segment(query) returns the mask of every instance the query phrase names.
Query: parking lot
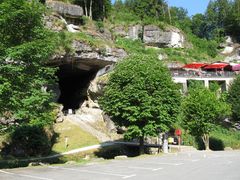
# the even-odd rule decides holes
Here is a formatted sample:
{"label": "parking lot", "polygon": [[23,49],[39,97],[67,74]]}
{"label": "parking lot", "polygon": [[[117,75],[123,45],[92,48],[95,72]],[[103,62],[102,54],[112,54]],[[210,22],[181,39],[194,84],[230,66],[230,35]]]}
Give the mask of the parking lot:
{"label": "parking lot", "polygon": [[120,160],[112,160],[95,163],[90,163],[86,165],[69,165],[49,166],[12,169],[4,169],[0,170],[0,180],[31,180],[35,179],[44,180],[73,180],[77,179],[82,180],[115,180],[119,179],[142,180],[158,179],[169,180],[236,180],[240,180],[240,173],[239,169],[240,165],[240,151],[218,152],[205,152],[191,152],[170,154],[159,156],[145,156],[138,158],[132,158]]}

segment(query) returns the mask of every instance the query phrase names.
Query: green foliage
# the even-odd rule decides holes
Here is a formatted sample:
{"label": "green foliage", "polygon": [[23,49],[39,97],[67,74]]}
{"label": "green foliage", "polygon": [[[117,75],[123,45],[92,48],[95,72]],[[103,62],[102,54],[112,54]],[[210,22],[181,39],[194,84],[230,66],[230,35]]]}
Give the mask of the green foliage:
{"label": "green foliage", "polygon": [[[230,107],[227,103],[223,101],[225,99],[219,99],[216,94],[217,93],[213,92],[206,88],[201,85],[196,85],[196,83],[191,89],[190,87],[188,95],[184,100],[182,104],[183,119],[183,123],[185,127],[189,130],[191,134],[195,136],[200,137],[208,136],[213,129],[214,129],[215,125],[221,118],[225,118],[226,116],[230,115]],[[205,145],[207,145],[205,141]]]}
{"label": "green foliage", "polygon": [[[213,150],[224,150],[224,148],[229,147],[233,148],[234,149],[239,149],[240,147],[240,133],[237,131],[232,130],[225,127],[220,126],[216,125],[213,130],[210,134],[210,149]],[[201,139],[193,136],[187,132],[183,132],[182,138],[184,145],[188,145],[193,146],[200,150],[202,150],[204,149],[204,145]]]}
{"label": "green foliage", "polygon": [[128,0],[124,1],[118,1],[114,4],[111,18],[111,22],[115,24],[123,24],[127,25],[138,24],[144,24],[142,25],[149,24],[154,24],[158,25],[159,23],[162,27],[162,22],[170,22],[169,16],[167,12],[168,12],[168,7],[165,1],[163,0]]}
{"label": "green foliage", "polygon": [[101,21],[96,21],[96,23],[95,23],[97,28],[99,32],[103,33],[104,31],[104,23]]}
{"label": "green foliage", "polygon": [[130,39],[122,38],[117,38],[116,41],[116,46],[120,48],[122,48],[126,51],[127,51],[128,54],[133,54],[142,53],[146,52],[144,45],[140,40],[136,40],[134,41]]}
{"label": "green foliage", "polygon": [[176,86],[172,81],[171,77],[168,71],[155,56],[139,54],[137,55],[133,55],[119,63],[117,65],[114,72],[110,76],[109,82],[105,88],[103,97],[99,101],[101,106],[113,119],[116,124],[127,127],[127,131],[124,136],[129,139],[143,137],[149,135],[151,136],[156,135],[158,128],[165,132],[176,121],[178,112],[179,112],[180,96],[179,91]]}
{"label": "green foliage", "polygon": [[36,1],[32,1],[31,6],[28,1],[24,0],[5,0],[7,1],[0,2],[0,10],[1,8],[0,15],[0,37],[1,41],[0,43],[2,47],[6,48],[18,45],[28,41],[30,41],[35,37],[36,31],[40,28],[42,28],[41,18],[43,11],[43,7],[39,5]]}
{"label": "green foliage", "polygon": [[240,119],[240,110],[239,112],[240,108],[240,76],[236,76],[238,77],[234,80],[229,89],[228,96],[228,101],[230,104],[232,108],[232,117],[234,121],[239,121]]}
{"label": "green foliage", "polygon": [[53,121],[53,117],[51,114],[52,106],[50,103],[53,96],[52,92],[43,88],[52,85],[54,81],[55,68],[50,68],[45,66],[47,60],[54,51],[56,46],[56,38],[55,34],[44,29],[42,22],[42,14],[44,9],[41,4],[36,1],[14,0],[7,0],[0,3],[0,36],[1,40],[0,45],[1,49],[0,60],[0,117],[4,117],[6,119],[13,119],[20,124],[48,124]]}
{"label": "green foliage", "polygon": [[28,155],[29,156],[46,155],[51,151],[52,141],[51,143],[53,133],[51,129],[40,126],[33,125],[33,126],[24,125],[24,126],[17,127],[10,135],[10,140],[9,144],[5,146],[2,150],[2,155],[6,155],[9,154],[16,156],[24,156]]}
{"label": "green foliage", "polygon": [[[167,5],[165,1],[163,0],[126,0],[125,4],[127,9],[131,10],[142,20],[147,17],[148,18],[150,17],[155,18],[159,20],[167,20],[165,19],[163,18],[167,16]],[[166,19],[168,20],[170,19]]]}
{"label": "green foliage", "polygon": [[239,149],[240,147],[240,132],[225,128],[220,126],[216,126],[212,132],[211,131],[210,137],[214,138],[215,139],[221,140],[223,145],[223,147],[230,147],[234,149]]}
{"label": "green foliage", "polygon": [[[70,0],[75,4],[79,5],[83,8],[85,16],[86,16],[98,21],[108,17],[110,14],[112,6],[111,5],[111,1],[109,0]],[[92,14],[89,13],[92,12]]]}
{"label": "green foliage", "polygon": [[141,23],[141,21],[139,17],[131,11],[128,11],[130,10],[124,8],[122,9],[117,9],[117,7],[114,7],[110,18],[111,23],[113,24],[120,25],[118,24],[128,25],[132,25]]}

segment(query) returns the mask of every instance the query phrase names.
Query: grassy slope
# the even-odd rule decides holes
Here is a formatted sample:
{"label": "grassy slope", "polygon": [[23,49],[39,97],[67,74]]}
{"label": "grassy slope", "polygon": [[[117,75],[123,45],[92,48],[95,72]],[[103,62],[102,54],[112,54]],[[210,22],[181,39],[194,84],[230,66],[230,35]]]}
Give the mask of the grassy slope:
{"label": "grassy slope", "polygon": [[[58,153],[68,151],[74,149],[92,145],[96,144],[100,143],[99,142],[96,137],[94,137],[90,134],[84,131],[78,126],[74,124],[67,120],[66,119],[63,123],[59,123],[54,125],[54,129],[57,134],[56,143],[53,145],[52,150],[53,152]],[[68,143],[67,147],[65,147],[65,137],[68,137]]]}

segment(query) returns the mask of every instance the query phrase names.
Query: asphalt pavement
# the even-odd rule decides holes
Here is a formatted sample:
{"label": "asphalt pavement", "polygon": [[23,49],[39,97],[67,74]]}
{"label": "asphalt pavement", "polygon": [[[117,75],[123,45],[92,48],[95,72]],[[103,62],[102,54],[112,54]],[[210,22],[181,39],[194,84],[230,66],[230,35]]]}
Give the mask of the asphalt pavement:
{"label": "asphalt pavement", "polygon": [[213,152],[198,151],[194,152],[174,153],[173,154],[150,156],[146,156],[137,158],[129,158],[121,160],[111,160],[95,163],[91,163],[84,165],[64,165],[54,166],[34,167],[11,169],[0,169],[0,180],[74,180],[120,180],[124,179],[135,180],[240,180],[240,151],[225,151]]}

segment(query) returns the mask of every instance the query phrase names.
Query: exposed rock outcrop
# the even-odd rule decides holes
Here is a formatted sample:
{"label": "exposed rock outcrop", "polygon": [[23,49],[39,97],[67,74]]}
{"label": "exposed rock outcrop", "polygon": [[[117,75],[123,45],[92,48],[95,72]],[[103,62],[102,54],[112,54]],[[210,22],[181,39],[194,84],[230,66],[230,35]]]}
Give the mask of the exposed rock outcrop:
{"label": "exposed rock outcrop", "polygon": [[54,11],[64,16],[70,16],[72,18],[78,18],[82,16],[83,16],[83,8],[77,5],[68,4],[63,2],[49,0],[47,1],[46,2],[47,7],[51,8]]}
{"label": "exposed rock outcrop", "polygon": [[110,65],[117,62],[118,60],[122,59],[127,56],[127,54],[123,49],[113,48],[106,45],[106,46],[101,48],[97,48],[93,47],[82,41],[74,40],[71,46],[74,52],[72,54],[68,54],[65,52],[59,55],[55,55],[49,63],[50,64],[59,66],[62,65],[67,64],[71,64],[78,68],[79,69],[90,71],[91,70],[98,70],[108,65]]}
{"label": "exposed rock outcrop", "polygon": [[116,35],[135,40],[137,39],[141,39],[145,44],[149,46],[160,47],[180,48],[184,48],[186,43],[185,42],[185,38],[183,33],[178,29],[174,27],[166,27],[164,30],[154,25],[147,25],[143,27],[144,26],[138,25],[132,25],[127,28],[123,26],[118,26],[113,29],[113,30]]}
{"label": "exposed rock outcrop", "polygon": [[128,27],[127,27],[120,25],[118,26],[116,26],[113,30],[113,31],[115,35],[131,39],[133,40],[142,39],[143,27],[140,25],[132,25]]}
{"label": "exposed rock outcrop", "polygon": [[240,44],[238,43],[237,42],[233,37],[227,36],[225,42],[221,44],[220,43],[220,47],[224,48],[224,50],[220,53],[225,56],[225,61],[228,62],[239,62],[240,60]]}
{"label": "exposed rock outcrop", "polygon": [[163,30],[158,27],[154,25],[149,25],[144,27],[143,41],[146,45],[160,47],[166,47],[179,48],[183,48],[184,46],[185,39],[184,36],[180,30],[176,28],[168,28],[165,30]]}

